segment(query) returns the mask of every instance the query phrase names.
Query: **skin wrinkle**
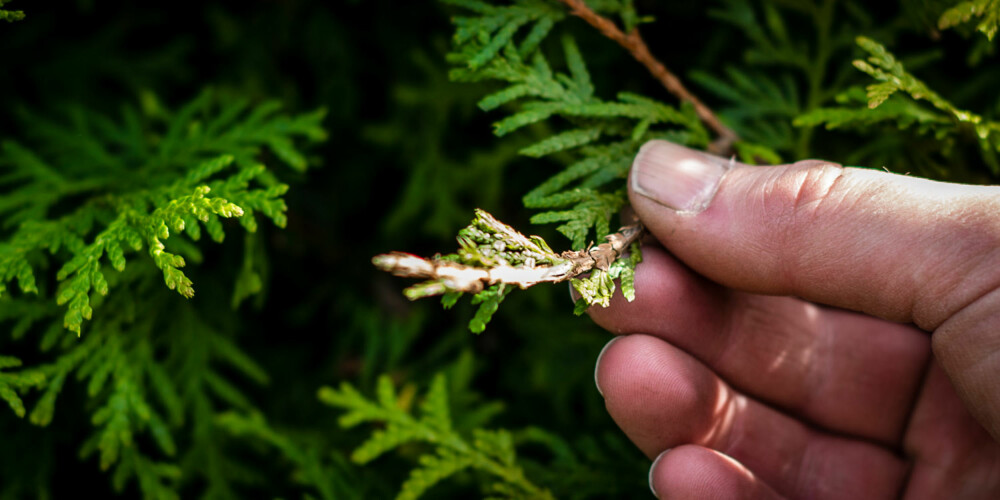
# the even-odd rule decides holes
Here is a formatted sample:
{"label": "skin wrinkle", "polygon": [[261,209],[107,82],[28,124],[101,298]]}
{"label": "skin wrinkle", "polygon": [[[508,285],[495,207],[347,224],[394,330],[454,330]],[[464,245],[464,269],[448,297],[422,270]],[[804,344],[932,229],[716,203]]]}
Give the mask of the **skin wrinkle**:
{"label": "skin wrinkle", "polygon": [[[960,439],[949,439],[948,428],[942,428],[942,424],[950,427],[975,425],[954,393],[943,401],[934,397],[947,390],[950,383],[940,367],[933,367],[928,373],[924,382],[919,405],[904,440],[905,450],[910,455],[916,457],[912,465],[910,477],[915,478],[903,498],[910,500],[931,498],[924,490],[931,488],[937,491],[950,491],[953,498],[983,498],[974,494],[977,487],[986,491],[995,490],[998,483],[997,473],[1000,469],[1000,454],[996,453],[995,444],[985,433],[968,435]],[[952,420],[956,414],[966,414],[963,420]],[[985,498],[995,498],[994,494]]]}
{"label": "skin wrinkle", "polygon": [[[985,471],[982,478],[977,481],[968,480],[963,482],[966,491],[972,492],[987,489],[1000,483],[1000,458],[994,455],[990,459],[993,463],[992,467],[979,468],[980,471]],[[961,464],[962,468],[968,469],[968,463],[973,462],[973,458],[979,458],[984,456],[989,457],[989,453],[983,453],[983,450],[993,443],[984,441],[979,441],[969,453],[964,455]]]}
{"label": "skin wrinkle", "polygon": [[[727,421],[729,425],[725,430],[717,433],[717,438],[712,442],[703,442],[706,447],[714,449],[739,461],[738,452],[744,448],[743,443],[748,440],[747,420],[745,413],[748,404],[747,396],[738,393],[725,385],[727,401],[726,419],[719,419],[720,426]],[[745,414],[740,415],[740,403]]]}
{"label": "skin wrinkle", "polygon": [[[995,349],[975,360],[969,365],[959,367],[959,373],[954,373],[950,370],[945,369],[956,378],[956,382],[962,386],[955,388],[968,395],[970,400],[980,402],[980,405],[971,409],[972,413],[978,416],[980,421],[986,420],[990,423],[987,427],[995,439],[1000,430],[996,422],[987,420],[990,415],[996,416],[998,409],[998,404],[995,399],[995,387],[988,385],[991,378],[996,376],[997,368],[1000,364],[1000,350]],[[965,381],[970,375],[983,374],[979,377],[971,377],[972,381]]]}
{"label": "skin wrinkle", "polygon": [[741,404],[746,409],[746,397],[735,393],[727,384],[726,389],[726,412],[728,423],[728,428],[719,435],[725,438],[724,445],[720,443],[719,449],[724,450],[723,453],[730,453],[740,445],[746,435],[745,419],[738,416],[739,408]]}
{"label": "skin wrinkle", "polygon": [[777,275],[794,290],[799,289],[798,272],[800,256],[797,251],[804,246],[793,244],[809,232],[800,223],[802,202],[813,185],[809,180],[809,169],[792,169],[783,169],[766,181],[763,190],[763,213],[765,220],[769,221],[766,230],[774,232],[774,237],[769,239],[761,239],[770,245],[764,251],[774,256]]}
{"label": "skin wrinkle", "polygon": [[[828,385],[837,379],[833,375],[832,367],[834,356],[826,355],[834,350],[832,348],[833,336],[828,333],[831,322],[818,322],[826,331],[814,331],[812,341],[815,350],[806,376],[807,382],[803,385],[807,387],[814,387],[814,391],[805,391],[805,396],[800,403],[799,414],[810,414],[810,410],[815,414],[820,414],[814,406],[817,402],[816,395],[826,393],[832,393]],[[815,345],[818,338],[824,345]]]}
{"label": "skin wrinkle", "polygon": [[[1000,230],[991,218],[996,216],[982,213],[974,213],[964,210],[965,215],[949,215],[946,219],[950,227],[940,234],[941,245],[934,247],[947,249],[951,254],[948,258],[927,258],[928,269],[921,274],[926,276],[924,283],[941,284],[933,287],[924,287],[925,293],[915,294],[913,321],[924,330],[933,331],[949,318],[957,314],[1000,286]],[[974,290],[962,299],[946,300],[960,295],[965,290]],[[972,242],[959,247],[954,242]],[[942,309],[942,304],[950,304]]]}
{"label": "skin wrinkle", "polygon": [[736,293],[727,293],[724,308],[725,313],[721,322],[719,330],[723,333],[714,340],[715,344],[715,348],[713,353],[704,357],[704,361],[707,366],[720,366],[722,360],[730,350],[730,347],[736,342],[731,342],[739,330],[743,321],[736,321],[743,318],[740,312],[740,306],[742,302]]}
{"label": "skin wrinkle", "polygon": [[[843,177],[847,175],[847,171],[839,165],[827,162],[817,162],[812,159],[795,163],[794,167],[804,169],[805,175],[801,182],[797,182],[798,188],[790,206],[794,217],[799,218],[804,212],[808,223],[815,222],[818,214],[823,211],[832,194],[836,193],[837,187]],[[789,173],[796,171],[790,169]]]}
{"label": "skin wrinkle", "polygon": [[[791,226],[787,222],[787,212],[780,206],[770,201],[776,198],[774,194],[778,187],[778,182],[782,176],[780,171],[774,170],[768,170],[768,179],[762,180],[762,189],[755,189],[750,192],[756,195],[749,198],[752,202],[746,211],[750,213],[761,213],[764,220],[775,221],[777,228],[787,228]],[[774,240],[783,241],[786,235],[780,234],[775,239],[759,238],[751,231],[745,232],[737,231],[742,237],[739,243],[743,248],[751,248],[751,255],[773,256],[772,261],[759,264],[769,270],[767,272],[779,275],[782,271],[782,255],[778,252],[771,251]],[[779,244],[778,249],[783,245]]]}
{"label": "skin wrinkle", "polygon": [[[859,198],[849,186],[857,184],[851,170],[824,162],[821,168],[812,167],[806,170],[784,170],[785,175],[791,178],[795,191],[792,201],[776,198],[771,202],[786,208],[785,223],[776,228],[779,235],[775,240],[774,253],[778,256],[779,274],[790,289],[798,292],[816,288],[818,277],[827,273],[827,269],[844,268],[843,262],[846,254],[840,246],[846,239],[833,242],[816,243],[817,237],[824,241],[830,231],[830,222],[820,226],[815,225],[817,220],[828,220],[836,224],[838,220],[828,215],[837,213],[846,204],[855,205]],[[868,240],[870,235],[856,234],[851,241],[855,242]],[[814,268],[813,273],[804,273],[803,269]],[[827,263],[820,268],[816,263]],[[866,273],[873,276],[878,274]]]}
{"label": "skin wrinkle", "polygon": [[[899,433],[893,441],[900,452],[906,452],[907,438],[913,425],[913,421],[912,417],[916,412],[932,370],[936,361],[928,345],[928,351],[925,357],[921,371],[921,376],[916,380],[920,381],[914,387],[907,410],[903,414],[905,419],[902,425],[899,426]],[[912,471],[914,464],[910,463],[908,474]],[[910,456],[916,456],[916,454],[907,454]]]}
{"label": "skin wrinkle", "polygon": [[[987,472],[987,479],[986,484],[992,486],[1000,484],[1000,457],[995,454],[992,454],[992,466],[986,468]],[[986,441],[981,441],[975,451],[977,455],[991,456],[988,452],[981,451],[987,448],[990,443]]]}
{"label": "skin wrinkle", "polygon": [[[775,229],[782,234],[773,246],[775,254],[779,255],[780,275],[791,291],[816,290],[818,283],[822,291],[825,276],[837,269],[852,269],[855,279],[873,279],[884,282],[887,290],[913,291],[912,280],[899,276],[894,280],[880,272],[884,267],[884,258],[876,258],[869,262],[856,260],[845,262],[849,256],[874,252],[887,243],[882,238],[893,221],[884,217],[880,205],[891,201],[900,195],[883,186],[873,185],[862,176],[856,176],[856,169],[826,166],[821,174],[793,181],[799,188],[800,205],[787,211],[786,222]],[[866,309],[880,316],[905,321],[911,316],[909,305],[882,304],[871,311],[872,307],[866,305],[872,298],[868,295],[848,299],[845,305],[857,309]],[[834,214],[846,211],[858,214],[874,225],[842,223]],[[804,198],[810,198],[813,204],[808,212],[803,215]],[[817,240],[829,240],[832,234],[838,234],[838,239],[817,245]],[[772,203],[786,207],[792,203],[778,199]],[[800,193],[817,190],[820,194],[810,197]],[[827,221],[823,226],[814,226],[817,220]],[[872,205],[866,210],[859,210],[858,206]],[[861,191],[866,193],[864,197],[853,194]],[[811,269],[810,273],[802,273],[803,269]],[[859,231],[871,227],[872,231]],[[836,203],[828,203],[836,197]],[[794,178],[792,170],[788,175]]]}
{"label": "skin wrinkle", "polygon": [[[943,323],[932,337],[932,344],[935,355],[941,360],[941,365],[952,380],[956,390],[969,404],[969,410],[986,429],[994,439],[1000,439],[1000,424],[996,420],[1000,408],[995,398],[995,381],[996,364],[991,370],[989,365],[983,365],[999,351],[997,333],[992,329],[983,330],[983,325],[994,325],[998,323],[996,310],[1000,297],[1000,290],[992,290],[967,306]],[[992,337],[991,345],[984,346],[981,338],[984,334]]]}
{"label": "skin wrinkle", "polygon": [[[784,313],[779,317],[775,315],[783,312],[778,308],[770,307],[766,304],[762,304],[752,296],[742,295],[735,306],[738,313],[730,316],[738,319],[726,325],[726,337],[731,338],[740,332],[753,331],[769,331],[776,332],[786,324],[779,320],[784,318]],[[809,392],[806,388],[809,384],[803,384],[797,394],[792,394],[783,399],[788,399],[779,405],[789,410],[796,410],[797,403],[807,396]],[[787,334],[774,334],[784,340],[779,343],[785,351],[772,354],[768,357],[774,358],[790,351],[786,341],[791,336]],[[739,357],[747,354],[744,352],[736,352],[731,348],[737,344],[733,342],[726,342],[723,353],[734,353]],[[707,365],[712,366],[725,366],[722,355]],[[800,363],[797,366],[806,366],[811,371],[813,365]],[[732,385],[743,390],[747,389],[732,381]],[[781,364],[775,368],[785,368],[787,364]],[[796,346],[795,351],[801,350]]]}
{"label": "skin wrinkle", "polygon": [[949,318],[936,329],[932,337],[932,346],[935,353],[941,359],[944,366],[951,364],[962,366],[968,366],[978,358],[975,354],[979,352],[982,346],[982,342],[975,338],[964,338],[970,335],[976,335],[981,333],[980,326],[1000,323],[996,312],[997,306],[1000,302],[1000,289],[992,289]]}
{"label": "skin wrinkle", "polygon": [[903,441],[904,449],[912,456],[920,457],[920,462],[943,466],[949,465],[962,467],[961,460],[968,457],[970,449],[980,444],[991,443],[982,429],[977,433],[962,435],[957,439],[950,438],[949,432],[955,428],[975,426],[958,397],[951,389],[951,383],[940,365],[931,365],[923,384],[918,404],[914,411],[910,426]]}
{"label": "skin wrinkle", "polygon": [[923,202],[924,212],[934,215],[932,219],[919,221],[920,225],[938,228],[930,235],[918,230],[911,231],[927,235],[918,248],[925,249],[923,257],[912,259],[921,265],[915,266],[915,284],[917,292],[913,294],[912,321],[927,331],[933,331],[949,318],[1000,285],[1000,251],[1000,229],[995,220],[995,214],[1000,208],[995,187],[978,196],[969,196],[965,191]]}
{"label": "skin wrinkle", "polygon": [[[796,324],[791,326],[796,329],[805,328],[810,331],[795,333],[789,332],[778,337],[794,338],[807,334],[809,341],[801,347],[792,347],[792,351],[808,351],[808,358],[803,358],[804,354],[795,354],[795,358],[785,358],[789,362],[793,362],[801,369],[791,370],[804,382],[797,384],[798,390],[776,400],[767,399],[761,400],[782,413],[795,414],[820,427],[825,424],[805,415],[823,415],[817,404],[824,402],[816,397],[821,394],[833,394],[830,384],[843,382],[830,374],[835,373],[833,352],[834,336],[829,332],[834,322],[828,321],[818,321],[806,325]],[[727,322],[724,328],[726,338],[741,332],[765,329],[781,329],[790,322],[772,307],[757,307],[753,296],[748,296],[734,306],[737,312],[729,315],[734,318]],[[734,388],[758,397],[757,391],[749,391],[735,380],[725,377],[724,373],[718,373]],[[735,351],[736,343],[725,341],[723,353],[744,356],[745,352]],[[705,359],[707,366],[725,366],[724,355]],[[802,303],[803,308],[813,308],[817,317],[832,313],[814,305]],[[884,445],[891,437],[878,435],[871,442]],[[907,391],[906,399],[913,400],[916,396],[916,388]],[[901,421],[893,426],[896,430],[893,434],[899,434],[903,426]],[[786,369],[787,363],[779,366]],[[778,343],[786,344],[787,340]]]}
{"label": "skin wrinkle", "polygon": [[[918,385],[908,410],[904,415],[911,416],[915,415],[927,390],[933,369],[935,365],[935,360],[933,356],[927,356]],[[900,448],[904,456],[915,457],[920,457],[922,456],[917,449],[910,447],[908,438],[914,430],[914,426],[918,424],[917,420],[913,418],[909,418],[902,427],[901,434],[898,441]],[[913,474],[912,473],[917,464],[918,460],[914,459],[909,461],[909,469],[907,475]],[[931,457],[936,455],[929,454]]]}
{"label": "skin wrinkle", "polygon": [[[816,444],[812,442],[807,442],[797,458],[798,466],[792,468],[795,472],[795,478],[790,482],[793,486],[791,491],[795,493],[795,498],[806,498],[814,496],[810,494],[815,487],[815,481],[808,481],[807,478],[814,477],[812,470],[814,466],[814,462],[812,450]],[[806,472],[807,468],[809,471],[808,475]]]}
{"label": "skin wrinkle", "polygon": [[[956,498],[963,498],[976,492],[983,491],[988,491],[998,484],[998,470],[1000,462],[995,455],[989,460],[993,462],[992,467],[981,467],[974,469],[983,472],[966,479],[958,486],[959,490],[956,494]],[[961,459],[956,463],[951,464],[951,469],[970,469],[969,465],[982,458],[985,454],[981,452],[989,443],[980,441],[968,454],[963,454]]]}
{"label": "skin wrinkle", "polygon": [[[792,434],[797,438],[803,438],[803,446],[797,446],[791,445],[787,442],[778,450],[781,454],[781,464],[774,468],[781,484],[791,485],[791,488],[776,488],[782,493],[796,493],[801,473],[801,468],[804,463],[804,452],[810,447],[809,436],[813,432],[810,428],[802,423],[789,417],[783,412],[766,405],[762,405],[763,411],[770,411],[780,416],[791,418],[787,424],[793,427]],[[735,453],[742,450],[723,450],[723,452],[734,456],[747,455],[746,451]],[[742,459],[752,463],[756,458],[752,456],[747,456]],[[749,420],[745,414],[741,421]]]}

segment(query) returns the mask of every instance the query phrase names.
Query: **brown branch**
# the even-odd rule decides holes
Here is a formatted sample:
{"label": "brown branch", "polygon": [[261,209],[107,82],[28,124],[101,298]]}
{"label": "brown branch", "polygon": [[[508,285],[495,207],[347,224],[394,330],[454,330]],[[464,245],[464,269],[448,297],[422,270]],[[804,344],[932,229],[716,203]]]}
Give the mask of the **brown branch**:
{"label": "brown branch", "polygon": [[542,282],[560,282],[568,280],[595,269],[606,270],[630,245],[639,240],[645,231],[640,222],[621,228],[618,232],[606,237],[606,242],[588,249],[564,252],[558,256],[561,262],[551,265],[514,267],[506,264],[502,264],[487,268],[470,266],[438,258],[428,259],[401,252],[394,252],[373,257],[372,261],[379,269],[390,272],[397,276],[433,280],[417,286],[407,296],[413,299],[455,291],[474,293],[481,291],[487,286],[500,283],[526,288]]}
{"label": "brown branch", "polygon": [[570,8],[572,14],[581,18],[608,38],[614,41],[630,52],[635,59],[646,67],[651,74],[671,93],[683,101],[691,103],[702,122],[718,134],[718,138],[709,145],[708,151],[718,154],[728,154],[734,142],[739,139],[736,133],[721,123],[713,111],[687,89],[677,77],[652,55],[636,27],[627,35],[611,20],[595,12],[582,0],[558,0]]}

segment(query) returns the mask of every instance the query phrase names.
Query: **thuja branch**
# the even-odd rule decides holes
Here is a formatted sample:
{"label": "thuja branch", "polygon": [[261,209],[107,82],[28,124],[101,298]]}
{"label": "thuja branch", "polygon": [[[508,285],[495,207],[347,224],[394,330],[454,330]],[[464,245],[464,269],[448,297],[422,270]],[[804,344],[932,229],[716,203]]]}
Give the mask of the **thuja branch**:
{"label": "thuja branch", "polygon": [[606,242],[583,250],[554,253],[542,239],[536,236],[527,237],[482,210],[476,210],[476,218],[471,225],[461,231],[458,238],[460,250],[455,254],[428,259],[401,252],[393,252],[374,257],[373,262],[378,268],[401,277],[429,279],[404,291],[411,300],[451,292],[478,293],[488,286],[498,284],[513,285],[523,289],[544,282],[562,282],[594,270],[608,271],[627,249],[640,238],[644,230],[640,223],[627,226],[606,237]]}
{"label": "thuja branch", "polygon": [[721,154],[729,153],[733,144],[739,139],[736,133],[722,123],[712,110],[686,88],[680,80],[662,63],[652,55],[636,26],[627,35],[611,20],[595,12],[582,0],[558,0],[569,7],[572,14],[579,17],[595,28],[608,38],[614,41],[630,52],[635,59],[646,67],[651,74],[671,93],[678,98],[691,104],[701,121],[718,134],[718,138],[707,147],[710,152]]}
{"label": "thuja branch", "polygon": [[[555,253],[542,238],[535,236],[527,237],[482,210],[476,210],[476,217],[469,226],[461,230],[458,236],[459,250],[453,254],[424,258],[401,252],[393,252],[374,257],[372,261],[378,268],[398,276],[427,280],[405,289],[404,293],[410,300],[443,294],[446,307],[452,306],[463,292],[476,294],[473,302],[481,305],[469,327],[480,333],[507,293],[515,286],[522,289],[541,283],[555,283],[571,280],[582,298],[577,308],[578,313],[590,305],[599,304],[606,307],[615,289],[614,279],[620,280],[623,294],[629,301],[634,298],[633,279],[635,267],[640,260],[638,241],[645,231],[640,223],[627,226],[606,237],[605,242],[582,250]],[[628,249],[629,258],[623,258]]]}

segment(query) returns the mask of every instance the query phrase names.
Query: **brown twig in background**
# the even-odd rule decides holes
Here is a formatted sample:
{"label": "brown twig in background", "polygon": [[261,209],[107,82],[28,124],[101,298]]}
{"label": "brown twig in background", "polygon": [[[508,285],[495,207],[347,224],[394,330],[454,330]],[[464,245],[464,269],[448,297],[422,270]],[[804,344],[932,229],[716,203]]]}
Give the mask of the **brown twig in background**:
{"label": "brown twig in background", "polygon": [[671,93],[683,101],[691,103],[702,122],[718,134],[718,138],[709,145],[708,150],[713,153],[725,155],[730,154],[732,145],[738,140],[737,134],[720,122],[714,112],[688,90],[677,77],[652,55],[640,34],[638,28],[634,28],[630,33],[626,34],[611,20],[595,12],[582,0],[558,0],[570,8],[571,13],[579,17],[630,52],[635,59],[646,67],[651,74]]}

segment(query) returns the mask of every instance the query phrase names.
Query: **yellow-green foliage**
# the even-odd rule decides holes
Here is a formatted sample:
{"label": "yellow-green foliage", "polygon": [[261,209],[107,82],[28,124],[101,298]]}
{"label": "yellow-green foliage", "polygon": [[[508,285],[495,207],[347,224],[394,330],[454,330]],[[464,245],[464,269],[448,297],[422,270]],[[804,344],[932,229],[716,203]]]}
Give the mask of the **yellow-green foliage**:
{"label": "yellow-green foliage", "polygon": [[[18,10],[14,11],[0,8],[0,20],[4,20],[10,22],[18,21],[24,19],[25,15],[23,11]],[[10,0],[0,0],[0,7],[2,7],[6,4],[10,2]]]}
{"label": "yellow-green foliage", "polygon": [[837,100],[844,104],[867,104],[863,108],[853,107],[821,108],[799,117],[795,124],[812,126],[823,124],[829,129],[865,129],[883,122],[891,122],[899,129],[913,128],[917,133],[931,135],[943,144],[943,151],[946,155],[963,135],[972,136],[978,141],[984,160],[994,174],[1000,174],[1000,165],[995,154],[1000,150],[1000,122],[984,119],[982,115],[960,109],[932,90],[923,82],[907,72],[903,65],[882,45],[866,37],[859,37],[856,43],[870,55],[865,60],[856,60],[853,65],[879,82],[867,86],[864,93],[857,88],[846,91]]}
{"label": "yellow-green foliage", "polygon": [[1000,0],[973,0],[971,1],[963,1],[945,11],[941,16],[938,24],[941,29],[945,29],[969,22],[972,18],[977,18],[976,30],[982,33],[991,41],[996,34],[1000,20]]}
{"label": "yellow-green foliage", "polygon": [[[71,376],[86,384],[93,434],[83,445],[81,455],[98,454],[101,469],[115,468],[113,483],[121,490],[132,476],[148,498],[176,498],[172,485],[180,476],[175,435],[187,417],[208,418],[209,395],[235,407],[250,408],[248,401],[217,371],[216,365],[223,364],[261,384],[268,377],[247,355],[182,303],[194,296],[193,284],[181,268],[202,260],[202,230],[217,243],[229,232],[222,219],[237,218],[246,232],[255,233],[259,216],[282,228],[286,223],[283,196],[288,189],[261,160],[268,152],[292,169],[303,171],[308,163],[294,142],[323,139],[322,111],[295,116],[281,114],[276,102],[251,106],[247,101],[224,99],[209,90],[176,111],[168,110],[147,94],[142,109],[126,106],[116,119],[75,107],[64,117],[50,119],[26,113],[23,121],[33,140],[24,142],[7,139],[0,143],[0,215],[3,225],[0,253],[0,317],[16,319],[15,339],[32,330],[41,330],[41,350],[50,352],[51,362],[0,373],[0,396],[20,418],[27,413],[18,393],[41,392],[28,417],[31,423],[45,427],[53,421],[58,396]],[[254,280],[240,275],[233,299],[251,294]],[[20,360],[0,355],[0,369],[20,368]],[[139,435],[147,436],[157,448],[155,453],[138,444]],[[256,276],[255,266],[243,266],[243,275]],[[6,289],[11,281],[18,282],[19,293]],[[167,289],[176,291],[181,297],[162,294]]]}

